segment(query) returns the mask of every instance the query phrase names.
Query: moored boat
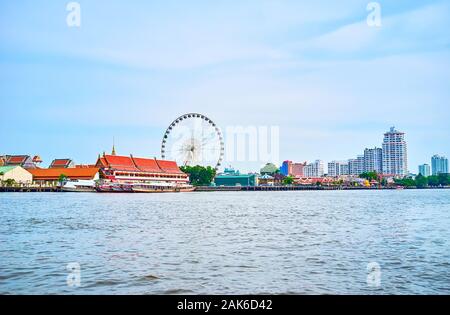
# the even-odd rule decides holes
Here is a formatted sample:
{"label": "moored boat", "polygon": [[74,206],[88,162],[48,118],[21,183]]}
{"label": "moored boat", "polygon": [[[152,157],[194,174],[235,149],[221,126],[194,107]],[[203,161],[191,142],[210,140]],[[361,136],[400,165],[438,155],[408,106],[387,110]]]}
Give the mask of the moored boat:
{"label": "moored boat", "polygon": [[95,192],[96,190],[95,186],[95,182],[90,180],[76,180],[72,181],[69,181],[64,184],[60,188],[62,192]]}

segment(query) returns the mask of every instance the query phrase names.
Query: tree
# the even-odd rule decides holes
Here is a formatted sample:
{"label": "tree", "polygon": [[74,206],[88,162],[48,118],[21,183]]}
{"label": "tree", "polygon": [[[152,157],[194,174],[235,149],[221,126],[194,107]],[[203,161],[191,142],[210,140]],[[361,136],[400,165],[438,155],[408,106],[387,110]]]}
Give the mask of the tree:
{"label": "tree", "polygon": [[379,178],[379,176],[377,172],[373,171],[369,172],[365,172],[359,175],[360,178],[363,178],[369,180],[369,181],[374,180],[378,180]]}
{"label": "tree", "polygon": [[418,174],[415,179],[416,187],[419,188],[424,188],[428,186],[428,181],[426,176],[425,178],[422,174]]}
{"label": "tree", "polygon": [[438,179],[439,185],[443,186],[447,186],[450,185],[450,174],[443,173],[439,173],[441,174],[438,174]]}
{"label": "tree", "polygon": [[416,182],[410,177],[407,178],[397,179],[396,178],[395,183],[398,185],[406,187],[414,187],[416,186]]}
{"label": "tree", "polygon": [[284,178],[282,182],[283,182],[284,185],[292,185],[294,182],[294,178],[292,176],[288,176]]}
{"label": "tree", "polygon": [[58,179],[59,184],[62,186],[64,182],[66,182],[68,178],[65,174],[60,174],[59,178]]}
{"label": "tree", "polygon": [[189,175],[189,179],[191,184],[195,186],[207,186],[211,184],[213,180],[216,175],[216,170],[209,166],[207,167],[203,167],[198,165],[196,166],[184,166],[180,167],[181,171]]}
{"label": "tree", "polygon": [[439,186],[439,180],[438,176],[432,175],[434,176],[430,176],[426,179],[428,179],[428,182],[429,186],[435,187]]}
{"label": "tree", "polygon": [[16,183],[17,182],[13,179],[6,179],[4,182],[7,187],[11,187],[15,185]]}

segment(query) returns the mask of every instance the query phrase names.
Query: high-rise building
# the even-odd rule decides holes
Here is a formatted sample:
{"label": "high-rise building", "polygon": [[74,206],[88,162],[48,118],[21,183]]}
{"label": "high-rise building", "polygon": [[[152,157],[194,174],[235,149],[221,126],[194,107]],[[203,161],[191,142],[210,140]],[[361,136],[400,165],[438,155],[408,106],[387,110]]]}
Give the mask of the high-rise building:
{"label": "high-rise building", "polygon": [[384,134],[384,138],[382,146],[382,173],[386,175],[390,175],[399,177],[408,176],[407,150],[407,144],[405,140],[405,133],[395,130],[395,127],[391,127],[389,131]]}
{"label": "high-rise building", "polygon": [[423,176],[427,177],[431,175],[431,170],[430,165],[426,164],[422,164],[424,165],[419,165],[418,173],[422,175]]}
{"label": "high-rise building", "polygon": [[280,173],[285,176],[287,176],[291,174],[292,172],[292,161],[288,161],[288,160],[283,162],[281,167],[280,168]]}
{"label": "high-rise building", "polygon": [[316,160],[315,162],[308,164],[304,167],[304,176],[307,177],[322,177],[324,174],[324,162],[321,160]]}
{"label": "high-rise building", "polygon": [[280,169],[280,173],[285,176],[289,176],[290,175],[296,177],[303,177],[304,175],[304,167],[306,166],[306,162],[302,163],[295,163],[291,161],[284,161],[281,166]]}
{"label": "high-rise building", "polygon": [[448,168],[448,160],[445,156],[441,156],[436,154],[437,155],[432,156],[431,161],[432,175],[437,175],[443,173],[449,173]]}
{"label": "high-rise building", "polygon": [[303,163],[292,163],[292,168],[291,175],[295,177],[303,177],[304,175],[304,167],[305,167],[307,163],[305,162]]}
{"label": "high-rise building", "polygon": [[356,159],[349,159],[348,162],[348,166],[349,170],[348,171],[349,175],[357,176],[363,173],[364,171],[364,157],[363,155],[359,155]]}
{"label": "high-rise building", "polygon": [[341,176],[344,175],[349,175],[349,162],[347,161],[333,161],[328,163],[328,176],[335,177]]}
{"label": "high-rise building", "polygon": [[364,172],[372,172],[374,171],[381,175],[382,171],[383,164],[382,155],[382,149],[376,147],[372,149],[365,148],[364,153]]}

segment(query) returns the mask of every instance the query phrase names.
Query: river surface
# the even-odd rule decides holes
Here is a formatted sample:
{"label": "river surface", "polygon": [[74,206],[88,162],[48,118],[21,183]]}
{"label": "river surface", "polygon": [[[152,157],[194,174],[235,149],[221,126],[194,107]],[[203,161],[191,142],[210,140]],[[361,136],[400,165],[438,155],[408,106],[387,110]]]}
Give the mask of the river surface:
{"label": "river surface", "polygon": [[300,191],[278,192],[224,192],[161,194],[0,193],[0,294],[450,294],[450,190],[404,190],[400,191]]}

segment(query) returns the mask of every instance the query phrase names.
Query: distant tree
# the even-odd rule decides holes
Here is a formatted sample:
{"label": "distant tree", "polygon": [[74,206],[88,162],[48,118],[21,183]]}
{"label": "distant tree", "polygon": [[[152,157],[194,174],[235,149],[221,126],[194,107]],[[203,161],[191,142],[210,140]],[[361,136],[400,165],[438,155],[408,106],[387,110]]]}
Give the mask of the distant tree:
{"label": "distant tree", "polygon": [[416,184],[415,180],[410,177],[406,177],[408,178],[396,179],[395,182],[396,184],[405,187],[415,187],[416,185]]}
{"label": "distant tree", "polygon": [[428,180],[426,176],[425,178],[422,174],[418,174],[415,179],[415,183],[417,188],[424,188],[428,186]]}
{"label": "distant tree", "polygon": [[323,184],[319,181],[317,181],[316,184],[316,186],[320,186]]}
{"label": "distant tree", "polygon": [[0,176],[3,176],[5,174],[2,172],[0,172]]}
{"label": "distant tree", "polygon": [[360,178],[363,178],[369,180],[369,181],[374,180],[378,180],[379,178],[379,176],[377,172],[373,171],[369,172],[365,172],[359,175]]}
{"label": "distant tree", "polygon": [[284,185],[292,185],[294,182],[294,178],[292,176],[288,176],[284,178],[282,182],[283,182]]}
{"label": "distant tree", "polygon": [[381,181],[381,185],[383,186],[387,186],[388,184],[388,182],[386,178],[383,178]]}
{"label": "distant tree", "polygon": [[426,179],[428,180],[428,185],[434,187],[440,186],[439,185],[439,180],[438,176],[432,175],[434,176],[430,176]]}
{"label": "distant tree", "polygon": [[450,174],[442,173],[440,174],[438,174],[438,179],[439,185],[443,186],[447,186],[450,185]]}
{"label": "distant tree", "polygon": [[189,175],[189,179],[191,184],[195,186],[209,186],[212,182],[214,179],[216,175],[216,170],[213,168],[209,166],[207,167],[203,167],[198,165],[196,166],[184,166],[180,167],[181,171]]}

